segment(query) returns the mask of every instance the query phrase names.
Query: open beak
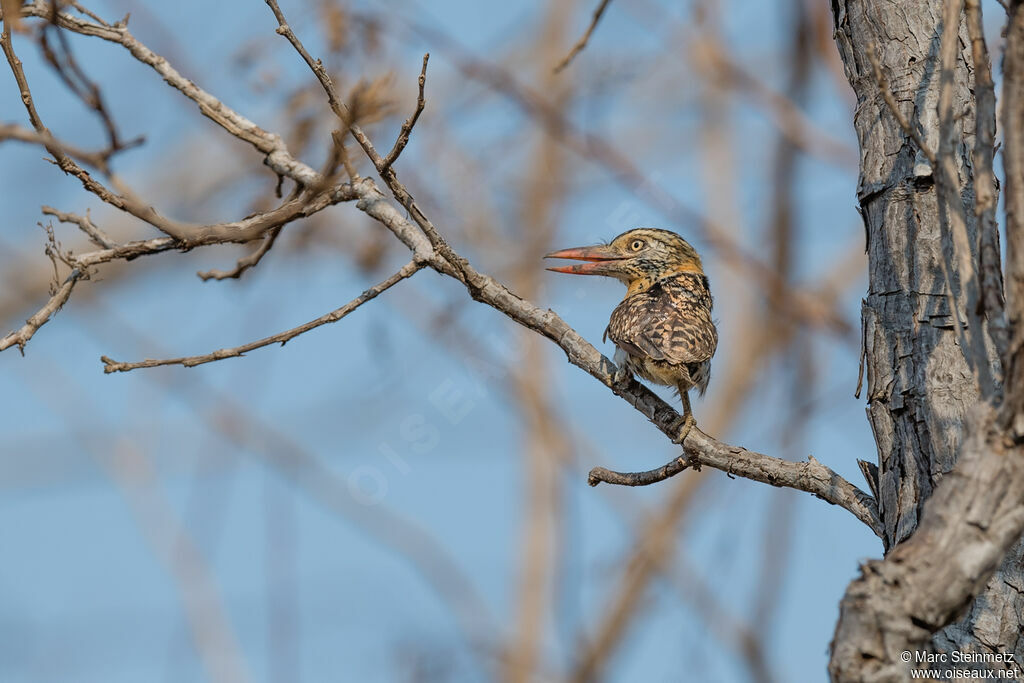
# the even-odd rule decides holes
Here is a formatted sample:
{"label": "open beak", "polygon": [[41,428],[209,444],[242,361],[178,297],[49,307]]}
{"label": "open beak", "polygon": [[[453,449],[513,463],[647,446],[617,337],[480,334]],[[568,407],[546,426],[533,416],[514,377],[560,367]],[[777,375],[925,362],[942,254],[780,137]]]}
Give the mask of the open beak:
{"label": "open beak", "polygon": [[607,245],[597,245],[595,246],[581,247],[566,249],[549,253],[543,258],[554,258],[578,260],[585,263],[552,267],[546,269],[553,272],[573,274],[614,276],[618,271],[618,262],[625,258],[621,253]]}

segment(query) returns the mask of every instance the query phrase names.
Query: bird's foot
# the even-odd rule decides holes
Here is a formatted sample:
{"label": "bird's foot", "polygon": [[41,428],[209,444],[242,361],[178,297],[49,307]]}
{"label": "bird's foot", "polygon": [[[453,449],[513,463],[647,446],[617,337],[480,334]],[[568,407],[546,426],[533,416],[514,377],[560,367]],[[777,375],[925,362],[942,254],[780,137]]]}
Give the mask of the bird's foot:
{"label": "bird's foot", "polygon": [[696,421],[692,414],[688,414],[676,420],[670,428],[676,435],[672,438],[672,442],[676,444],[682,444],[692,429],[696,425]]}
{"label": "bird's foot", "polygon": [[618,366],[612,378],[613,384],[618,385],[626,383],[632,378],[632,374],[623,361]]}

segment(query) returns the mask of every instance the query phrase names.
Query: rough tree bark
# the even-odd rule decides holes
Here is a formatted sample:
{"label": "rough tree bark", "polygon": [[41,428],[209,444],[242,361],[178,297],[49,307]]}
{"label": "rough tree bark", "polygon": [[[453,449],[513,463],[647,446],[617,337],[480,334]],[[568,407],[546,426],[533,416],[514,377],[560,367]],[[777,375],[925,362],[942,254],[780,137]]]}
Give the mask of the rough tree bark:
{"label": "rough tree bark", "polygon": [[[938,148],[939,49],[943,0],[910,4],[857,0],[833,3],[838,47],[858,101],[854,121],[861,152],[858,196],[866,230],[866,248],[869,258],[869,289],[862,311],[869,420],[879,449],[878,495],[887,549],[907,538],[917,526],[920,510],[938,478],[953,467],[960,444],[966,410],[979,400],[974,378],[959,346],[942,267],[944,245],[940,234],[939,201],[930,163],[905,135],[883,99],[868,53],[874,52],[904,117],[920,130],[932,149]],[[955,154],[968,216],[973,219],[971,150],[975,127],[970,54],[960,49],[955,74],[954,106],[959,142]],[[977,243],[976,224],[972,219],[968,226],[972,244]],[[961,42],[967,46],[966,28],[961,27]]]}
{"label": "rough tree bark", "polygon": [[[1018,448],[1001,442],[993,423],[994,403],[984,412],[974,372],[962,349],[956,321],[968,321],[964,295],[957,298],[954,312],[943,269],[951,244],[943,237],[941,196],[929,157],[908,137],[886,103],[874,63],[878,64],[900,111],[930,150],[943,149],[940,134],[941,51],[944,1],[896,3],[873,0],[832,0],[838,48],[858,103],[854,119],[861,152],[858,198],[865,225],[869,263],[869,291],[862,308],[868,413],[878,449],[878,467],[874,483],[888,561],[869,563],[843,599],[830,670],[834,680],[906,680],[909,669],[891,661],[894,647],[942,652],[1015,652],[1017,669],[1024,660],[1024,641],[1020,633],[1024,604],[1023,545],[1017,541],[1004,557],[1005,547],[1020,535],[1015,518],[1003,532],[1011,535],[991,565],[1003,561],[982,592],[973,590],[965,597],[933,585],[934,599],[927,595],[923,576],[935,581],[943,576],[939,546],[958,577],[949,583],[985,582],[991,569],[983,562],[969,568],[971,548],[955,545],[968,539],[950,532],[962,510],[984,518],[983,536],[1001,515],[1017,515],[1016,500],[1000,500],[1002,484],[1016,476],[1017,462],[1002,463],[1010,470],[989,469],[988,490],[958,471],[922,521],[925,503],[960,458],[977,461],[996,451],[1011,459],[1021,457]],[[979,236],[998,244],[998,234],[978,235],[979,230],[997,230],[993,224],[975,219],[975,116],[993,117],[994,111],[976,109],[975,67],[967,27],[961,12],[952,83],[953,159],[966,218],[972,260],[977,264]],[[1000,361],[986,323],[983,337],[985,350],[980,370],[999,378]],[[952,271],[954,291],[965,290],[955,267]],[[873,619],[904,620],[904,624],[868,624]],[[963,499],[967,491],[981,492],[982,502]],[[988,662],[978,667],[988,671],[1002,666]],[[892,610],[879,603],[893,600]]]}

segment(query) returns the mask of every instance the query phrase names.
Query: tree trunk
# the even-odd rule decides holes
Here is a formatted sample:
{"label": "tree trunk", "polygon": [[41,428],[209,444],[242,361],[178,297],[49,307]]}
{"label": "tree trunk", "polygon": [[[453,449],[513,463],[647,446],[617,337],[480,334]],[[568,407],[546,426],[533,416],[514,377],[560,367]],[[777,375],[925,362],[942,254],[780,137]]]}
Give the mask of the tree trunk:
{"label": "tree trunk", "polygon": [[[964,413],[979,399],[974,379],[959,345],[943,272],[938,197],[930,164],[905,135],[884,101],[868,55],[873,50],[903,114],[933,148],[938,148],[938,63],[942,2],[896,3],[855,0],[833,2],[840,53],[858,101],[854,119],[861,152],[858,198],[865,225],[869,266],[869,290],[862,309],[869,420],[878,446],[878,503],[885,529],[886,550],[908,537],[917,526],[921,507],[940,476],[952,468],[962,439]],[[975,125],[969,54],[959,51],[954,96],[960,141],[956,155],[969,216],[973,217],[970,155]],[[969,225],[972,241],[976,244],[975,223]]]}
{"label": "tree trunk", "polygon": [[[838,48],[858,101],[854,121],[861,152],[858,198],[865,225],[869,263],[869,290],[862,309],[868,407],[867,411],[878,449],[877,496],[887,554],[917,530],[923,507],[941,478],[952,469],[963,446],[967,413],[980,402],[977,384],[958,340],[957,321],[967,321],[962,297],[954,314],[943,270],[944,248],[941,226],[939,196],[928,157],[909,139],[885,102],[871,59],[875,56],[900,110],[931,150],[939,149],[940,54],[943,7],[942,0],[902,3],[873,0],[832,0]],[[1015,652],[1017,668],[1024,660],[1024,645],[1019,632],[1024,606],[1024,577],[1021,570],[1022,544],[1015,544],[981,595],[957,621],[935,634],[930,645],[937,652]],[[953,88],[954,152],[960,192],[968,218],[968,234],[975,263],[978,240],[971,151],[975,141],[974,68],[966,24],[961,21]],[[894,680],[892,670],[880,677],[866,665],[857,671],[837,667],[834,654],[832,672],[836,680]],[[999,360],[986,330],[987,357],[981,361],[998,377]],[[864,645],[859,655],[867,660],[870,646]],[[989,670],[1001,667],[988,662],[978,667]]]}

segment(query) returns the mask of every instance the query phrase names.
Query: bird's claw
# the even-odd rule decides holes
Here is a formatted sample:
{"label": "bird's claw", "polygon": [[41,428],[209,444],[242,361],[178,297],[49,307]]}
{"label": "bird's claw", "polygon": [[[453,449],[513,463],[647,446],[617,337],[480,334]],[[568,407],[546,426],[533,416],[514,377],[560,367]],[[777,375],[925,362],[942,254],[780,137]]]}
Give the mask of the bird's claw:
{"label": "bird's claw", "polygon": [[670,429],[677,434],[672,438],[672,442],[676,444],[682,444],[692,429],[696,425],[696,421],[692,414],[688,414],[675,421]]}
{"label": "bird's claw", "polygon": [[617,367],[615,372],[612,378],[613,384],[618,385],[626,383],[632,378],[632,374],[626,366],[625,363],[621,363]]}

